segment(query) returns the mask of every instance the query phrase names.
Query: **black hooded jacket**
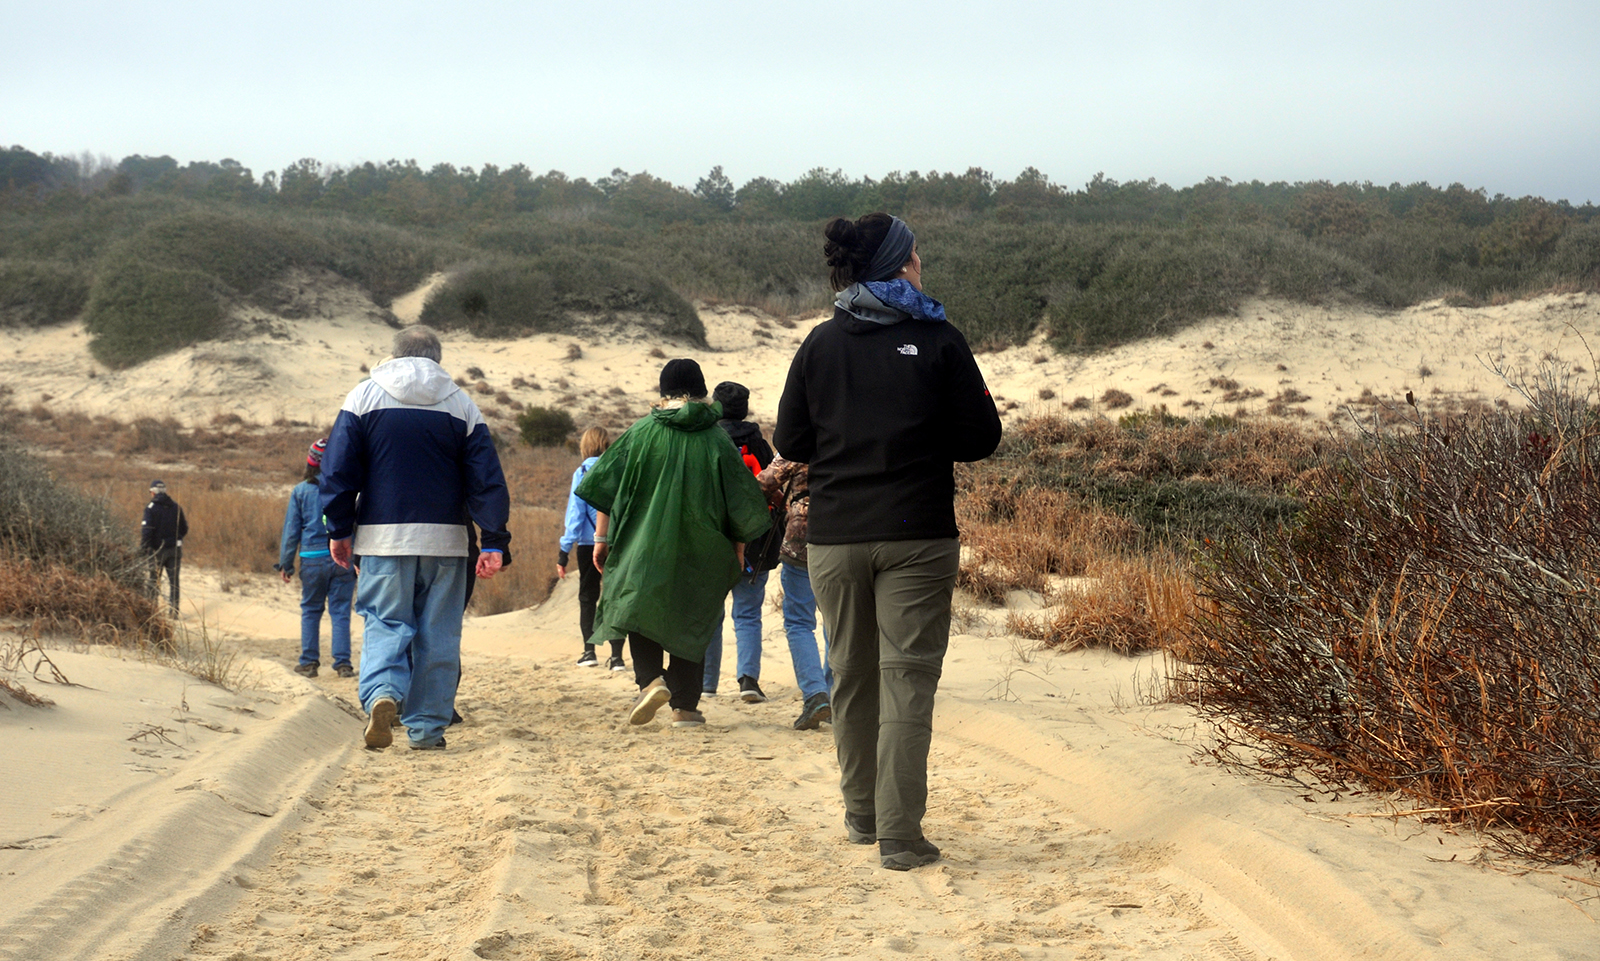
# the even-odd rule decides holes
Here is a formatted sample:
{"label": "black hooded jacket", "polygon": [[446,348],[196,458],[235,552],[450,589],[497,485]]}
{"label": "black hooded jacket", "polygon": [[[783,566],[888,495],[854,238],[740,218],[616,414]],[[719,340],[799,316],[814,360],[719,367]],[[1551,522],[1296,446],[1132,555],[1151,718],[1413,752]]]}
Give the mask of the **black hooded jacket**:
{"label": "black hooded jacket", "polygon": [[765,439],[756,423],[746,420],[734,420],[722,419],[717,423],[728,433],[736,448],[745,449],[756,458],[760,468],[765,469],[775,457],[772,447]]}
{"label": "black hooded jacket", "polygon": [[141,527],[141,549],[147,553],[155,553],[158,549],[175,547],[187,535],[188,525],[182,508],[163,491],[153,495],[144,512]]}
{"label": "black hooded jacket", "polygon": [[954,463],[981,460],[995,451],[1002,434],[1000,417],[964,336],[950,323],[907,319],[889,326],[862,320],[841,309],[811,332],[793,358],[779,408],[773,443],[785,459],[809,464],[810,498],[808,542],[819,545],[959,537],[954,512]]}

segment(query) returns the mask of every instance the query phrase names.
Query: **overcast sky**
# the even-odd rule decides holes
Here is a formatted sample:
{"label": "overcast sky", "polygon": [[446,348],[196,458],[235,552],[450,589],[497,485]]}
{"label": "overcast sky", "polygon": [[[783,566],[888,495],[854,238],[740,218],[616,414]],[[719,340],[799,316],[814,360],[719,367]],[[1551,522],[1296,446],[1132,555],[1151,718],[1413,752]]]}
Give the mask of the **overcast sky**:
{"label": "overcast sky", "polygon": [[60,153],[171,155],[181,162],[235,158],[260,175],[306,157],[341,165],[395,159],[466,166],[523,164],[593,179],[620,167],[690,186],[716,164],[738,185],[757,175],[789,180],[816,166],[877,178],[890,171],[986,169],[1007,180],[1031,164],[1066,186],[1079,187],[1099,170],[1118,181],[1150,178],[1181,187],[1205,178],[1460,183],[1498,193],[1600,203],[1600,3],[1595,0],[1292,3],[1287,0],[888,2],[701,0],[584,3],[535,0],[282,0],[269,4],[55,0],[7,6],[0,35],[0,144]]}

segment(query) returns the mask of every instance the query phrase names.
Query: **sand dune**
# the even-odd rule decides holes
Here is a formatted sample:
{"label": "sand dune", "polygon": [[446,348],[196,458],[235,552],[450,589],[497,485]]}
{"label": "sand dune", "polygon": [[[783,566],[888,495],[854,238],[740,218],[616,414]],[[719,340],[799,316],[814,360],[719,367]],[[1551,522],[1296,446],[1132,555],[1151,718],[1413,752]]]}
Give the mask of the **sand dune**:
{"label": "sand dune", "polygon": [[[879,870],[873,850],[845,841],[829,733],[791,730],[799,704],[778,616],[768,611],[763,672],[768,704],[708,698],[704,730],[626,726],[630,676],[577,668],[575,583],[565,581],[542,608],[468,621],[459,726],[445,754],[360,750],[352,680],[296,677],[297,591],[270,578],[187,576],[188,617],[257,655],[239,695],[109,651],[57,651],[72,688],[20,679],[58,702],[55,708],[0,707],[0,959],[135,958],[295,959],[770,958],[1414,959],[1594,958],[1600,885],[1593,865],[1542,869],[1492,856],[1483,840],[1442,825],[1372,816],[1410,806],[1379,795],[1336,798],[1238,776],[1204,759],[1205,732],[1185,707],[1148,701],[1162,668],[1159,657],[1029,654],[990,611],[953,643],[936,718],[928,831],[947,859],[906,875]],[[1258,407],[1289,385],[1312,398],[1299,404],[1319,418],[1362,391],[1469,391],[1489,402],[1509,395],[1477,361],[1495,355],[1525,367],[1549,352],[1593,369],[1578,333],[1593,338],[1600,298],[1566,295],[1468,312],[1435,304],[1381,316],[1262,302],[1173,338],[1082,358],[1058,358],[1033,345],[980,357],[993,391],[1019,416],[1115,388],[1178,411],[1232,411],[1210,379],[1221,375],[1263,391]],[[220,412],[322,423],[392,333],[380,314],[350,311],[256,338],[190,350],[123,373],[94,368],[74,327],[3,334],[14,401],[126,415],[144,410],[198,423]],[[487,382],[529,404],[620,389],[642,411],[661,361],[636,342],[563,336],[500,342],[450,337],[447,367],[481,366]],[[769,426],[790,351],[808,329],[737,311],[704,312],[713,352],[698,352],[710,381],[738,378],[754,388],[753,416]],[[206,351],[257,357],[259,382],[228,381]],[[509,387],[521,375],[543,389]]]}
{"label": "sand dune", "polygon": [[[1547,355],[1591,372],[1598,368],[1590,349],[1600,347],[1600,296],[1577,292],[1484,308],[1453,308],[1438,300],[1401,311],[1375,313],[1346,306],[1317,307],[1274,300],[1248,301],[1236,315],[1204,322],[1175,335],[1084,356],[1055,354],[1042,341],[979,356],[980,365],[1009,418],[1066,410],[1080,397],[1091,403],[1081,413],[1122,413],[1099,402],[1108,389],[1129,393],[1135,410],[1163,404],[1174,414],[1263,413],[1276,398],[1290,414],[1325,419],[1367,392],[1398,401],[1409,389],[1422,401],[1447,396],[1514,402],[1518,397],[1487,366],[1493,363],[1527,374]],[[237,415],[258,425],[287,420],[323,425],[367,367],[387,356],[393,332],[387,315],[336,284],[326,284],[317,320],[256,319],[241,338],[190,347],[131,369],[111,372],[91,359],[82,325],[70,324],[36,331],[0,330],[0,356],[5,356],[14,401],[95,415],[172,417],[188,425],[208,424],[217,415]],[[456,332],[445,337],[445,366],[459,377],[476,367],[491,390],[475,395],[488,415],[508,430],[515,410],[493,399],[502,392],[520,403],[571,409],[579,421],[603,419],[618,407],[635,418],[653,401],[661,361],[648,350],[700,359],[709,383],[731,378],[752,386],[751,417],[770,426],[793,350],[823,315],[788,323],[732,307],[702,309],[710,351],[679,344],[647,344],[601,325],[513,340],[487,340]],[[421,312],[421,291],[395,301],[392,314],[409,323]],[[537,386],[514,387],[517,377]]]}

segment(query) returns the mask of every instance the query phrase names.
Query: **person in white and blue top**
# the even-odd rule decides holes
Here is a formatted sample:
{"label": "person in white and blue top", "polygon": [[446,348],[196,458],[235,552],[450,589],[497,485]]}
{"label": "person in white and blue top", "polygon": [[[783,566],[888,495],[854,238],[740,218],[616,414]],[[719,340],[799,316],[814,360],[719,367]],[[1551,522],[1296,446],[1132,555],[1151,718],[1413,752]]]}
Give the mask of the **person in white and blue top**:
{"label": "person in white and blue top", "polygon": [[312,443],[306,461],[303,480],[292,489],[281,535],[279,563],[275,566],[285,583],[292,581],[297,557],[301,582],[301,652],[296,672],[308,677],[317,677],[320,664],[320,622],[325,608],[330,620],[330,646],[334,669],[339,677],[353,677],[350,624],[351,603],[355,585],[355,573],[333,563],[328,546],[328,536],[322,513],[318,480],[328,439],[324,438]]}
{"label": "person in white and blue top", "polygon": [[[559,541],[558,578],[566,578],[574,550],[579,578],[579,603],[580,627],[585,649],[577,662],[578,666],[593,667],[599,664],[592,638],[596,609],[601,589],[601,573],[593,562],[596,509],[574,493],[584,476],[610,445],[611,437],[604,427],[594,426],[585,431],[579,442],[580,456],[584,458],[573,474],[565,516],[564,531]],[[609,670],[619,672],[627,669],[622,655],[624,638],[609,639],[611,653],[606,664]]]}
{"label": "person in white and blue top", "polygon": [[[460,676],[460,637],[470,578],[491,578],[510,562],[509,495],[500,462],[481,412],[439,363],[443,353],[436,333],[418,324],[396,333],[393,357],[371,369],[370,378],[352,389],[339,412],[324,459],[320,496],[333,562],[347,568],[359,557],[356,609],[365,619],[358,695],[370,719],[364,736],[367,747],[379,750],[392,744],[391,724],[398,716],[414,750],[443,749]],[[481,553],[474,548],[473,524],[481,534]]]}

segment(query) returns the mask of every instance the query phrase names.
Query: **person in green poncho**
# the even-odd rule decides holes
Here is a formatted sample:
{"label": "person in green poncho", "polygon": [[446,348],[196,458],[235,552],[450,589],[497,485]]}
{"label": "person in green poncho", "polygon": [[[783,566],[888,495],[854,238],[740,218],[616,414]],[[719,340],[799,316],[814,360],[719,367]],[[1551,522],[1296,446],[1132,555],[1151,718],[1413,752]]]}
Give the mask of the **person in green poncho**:
{"label": "person in green poncho", "polygon": [[597,509],[594,562],[602,571],[604,586],[596,613],[595,631],[604,637],[628,637],[640,694],[628,718],[632,724],[647,724],[663,705],[671,704],[674,727],[703,726],[705,717],[699,711],[705,650],[721,624],[724,601],[741,572],[743,544],[765,532],[770,523],[766,499],[726,433],[718,428],[721,405],[705,402],[706,384],[699,365],[691,359],[673,359],[664,366],[660,378],[661,399],[651,412],[622,433],[585,476],[574,493]]}

